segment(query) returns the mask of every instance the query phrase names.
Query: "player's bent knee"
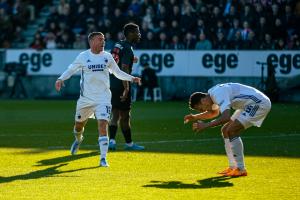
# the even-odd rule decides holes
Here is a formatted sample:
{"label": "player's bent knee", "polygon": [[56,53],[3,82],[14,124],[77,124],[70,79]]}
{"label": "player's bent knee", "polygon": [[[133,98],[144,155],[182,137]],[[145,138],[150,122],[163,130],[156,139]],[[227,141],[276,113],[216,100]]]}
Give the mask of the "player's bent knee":
{"label": "player's bent knee", "polygon": [[81,122],[75,122],[75,125],[74,125],[76,132],[81,132],[83,129],[85,123]]}
{"label": "player's bent knee", "polygon": [[223,138],[229,138],[229,135],[227,129],[222,129],[222,134]]}
{"label": "player's bent knee", "polygon": [[236,129],[231,129],[229,128],[227,132],[228,137],[231,138],[240,136],[240,131],[234,130]]}

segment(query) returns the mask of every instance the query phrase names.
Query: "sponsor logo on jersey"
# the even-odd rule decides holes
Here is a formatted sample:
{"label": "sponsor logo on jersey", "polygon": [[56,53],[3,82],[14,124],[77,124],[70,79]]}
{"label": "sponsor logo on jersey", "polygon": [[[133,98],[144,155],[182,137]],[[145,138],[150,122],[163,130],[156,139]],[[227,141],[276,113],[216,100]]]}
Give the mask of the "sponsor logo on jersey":
{"label": "sponsor logo on jersey", "polygon": [[96,64],[94,65],[88,65],[88,69],[92,70],[93,72],[98,71],[102,71],[106,68],[106,64]]}

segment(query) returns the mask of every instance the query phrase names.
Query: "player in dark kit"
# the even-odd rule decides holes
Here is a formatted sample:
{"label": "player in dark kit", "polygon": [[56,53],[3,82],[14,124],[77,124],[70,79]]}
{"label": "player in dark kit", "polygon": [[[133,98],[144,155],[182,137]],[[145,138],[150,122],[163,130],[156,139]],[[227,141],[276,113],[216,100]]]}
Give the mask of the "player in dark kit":
{"label": "player in dark kit", "polygon": [[[109,129],[110,140],[109,145],[110,150],[116,150],[116,143],[115,138],[117,131],[119,122],[123,134],[126,142],[125,147],[126,150],[144,150],[144,147],[133,143],[131,136],[130,114],[131,108],[131,87],[129,81],[119,81],[114,75],[110,75],[110,79],[112,96],[112,118],[110,122]],[[134,55],[132,45],[140,41],[141,35],[139,30],[139,26],[133,23],[129,23],[124,26],[123,31],[125,39],[117,42],[111,51],[111,53],[121,70],[130,74],[131,74],[132,70],[133,63],[137,63],[137,59]]]}

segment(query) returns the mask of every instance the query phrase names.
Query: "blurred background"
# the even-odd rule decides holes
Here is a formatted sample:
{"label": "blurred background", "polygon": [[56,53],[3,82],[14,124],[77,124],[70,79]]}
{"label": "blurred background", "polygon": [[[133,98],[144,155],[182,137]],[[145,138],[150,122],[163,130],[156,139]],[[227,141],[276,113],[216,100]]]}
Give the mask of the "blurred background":
{"label": "blurred background", "polygon": [[100,31],[104,33],[106,38],[106,51],[110,50],[116,41],[123,39],[122,26],[130,21],[139,24],[142,37],[141,43],[135,45],[134,52],[140,61],[134,65],[133,74],[141,76],[145,84],[141,87],[133,87],[132,98],[136,101],[153,101],[186,100],[193,91],[205,91],[216,84],[226,82],[239,82],[253,86],[265,92],[273,101],[288,102],[300,102],[300,0],[294,0],[115,0],[45,0],[41,1],[27,0],[0,0],[0,99],[76,99],[79,94],[79,76],[75,76],[66,82],[66,86],[60,94],[56,93],[54,86],[55,80],[68,66],[80,52],[88,48],[87,35],[93,31]]}

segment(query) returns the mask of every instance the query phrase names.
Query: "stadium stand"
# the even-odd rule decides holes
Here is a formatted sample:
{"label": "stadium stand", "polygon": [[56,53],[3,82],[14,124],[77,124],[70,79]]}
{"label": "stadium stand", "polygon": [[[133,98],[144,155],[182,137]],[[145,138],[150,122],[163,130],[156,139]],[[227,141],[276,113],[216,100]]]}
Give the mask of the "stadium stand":
{"label": "stadium stand", "polygon": [[100,31],[109,34],[111,44],[120,38],[122,27],[125,23],[134,22],[141,26],[142,42],[136,46],[140,49],[233,49],[231,50],[242,49],[252,50],[256,49],[273,50],[299,50],[300,40],[300,2],[296,0],[169,0],[53,0],[43,1],[17,0],[0,0],[1,48],[65,49],[86,48],[86,35],[92,31]]}

